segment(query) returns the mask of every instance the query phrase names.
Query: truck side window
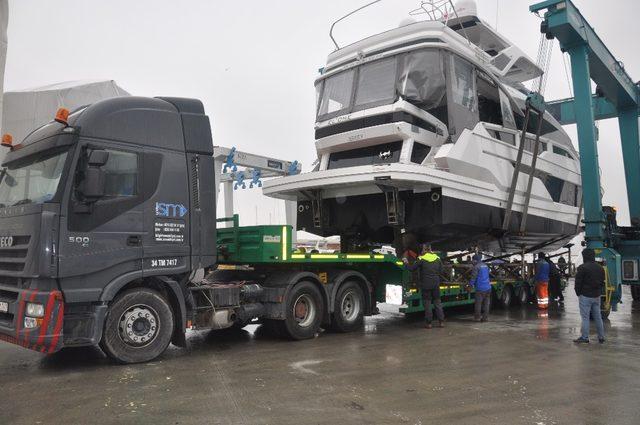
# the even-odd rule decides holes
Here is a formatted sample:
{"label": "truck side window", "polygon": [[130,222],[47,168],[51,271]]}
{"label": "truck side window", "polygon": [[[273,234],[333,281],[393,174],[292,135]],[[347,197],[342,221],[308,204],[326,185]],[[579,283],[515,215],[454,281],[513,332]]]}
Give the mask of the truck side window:
{"label": "truck side window", "polygon": [[106,150],[109,154],[109,158],[103,169],[105,172],[105,197],[129,197],[137,195],[138,165],[138,155],[134,153],[111,150]]}

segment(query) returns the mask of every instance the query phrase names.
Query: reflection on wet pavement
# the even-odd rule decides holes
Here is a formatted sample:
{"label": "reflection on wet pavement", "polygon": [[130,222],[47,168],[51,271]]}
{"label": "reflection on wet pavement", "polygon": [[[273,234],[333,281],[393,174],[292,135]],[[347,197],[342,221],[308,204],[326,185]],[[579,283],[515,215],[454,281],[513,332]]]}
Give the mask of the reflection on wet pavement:
{"label": "reflection on wet pavement", "polygon": [[404,318],[393,305],[380,305],[381,314],[367,319],[361,330],[351,334],[322,333],[314,340],[293,342],[276,339],[256,324],[239,331],[189,332],[189,349],[172,347],[158,360],[144,365],[113,366],[97,348],[69,349],[48,357],[7,344],[0,344],[0,374],[3,390],[0,399],[0,423],[107,423],[200,424],[204,423],[287,424],[319,423],[424,424],[637,424],[640,389],[637,383],[640,378],[640,305],[632,303],[626,287],[623,305],[605,323],[608,334],[607,345],[576,346],[570,341],[578,335],[580,323],[575,296],[569,287],[565,308],[554,305],[544,313],[531,306],[492,310],[489,323],[474,323],[470,307],[448,309],[446,328],[425,330],[421,318]]}

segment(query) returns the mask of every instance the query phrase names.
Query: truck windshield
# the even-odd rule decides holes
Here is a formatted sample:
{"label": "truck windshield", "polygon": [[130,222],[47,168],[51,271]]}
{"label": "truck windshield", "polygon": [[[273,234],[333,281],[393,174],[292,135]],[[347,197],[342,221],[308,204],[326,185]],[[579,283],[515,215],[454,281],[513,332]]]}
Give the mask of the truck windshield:
{"label": "truck windshield", "polygon": [[53,153],[49,152],[37,155],[26,161],[13,166],[6,167],[0,171],[0,207],[11,206],[34,203],[43,203],[51,200],[56,193],[67,156],[68,150]]}

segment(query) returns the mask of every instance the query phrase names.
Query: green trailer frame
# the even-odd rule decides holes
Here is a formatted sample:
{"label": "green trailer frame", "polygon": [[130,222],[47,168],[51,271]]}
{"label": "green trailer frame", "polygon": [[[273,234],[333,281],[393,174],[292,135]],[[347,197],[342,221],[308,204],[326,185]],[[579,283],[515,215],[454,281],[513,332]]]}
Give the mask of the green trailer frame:
{"label": "green trailer frame", "polygon": [[[218,228],[217,240],[218,246],[218,263],[221,268],[247,266],[256,267],[289,268],[310,271],[318,275],[321,281],[326,282],[327,270],[354,270],[360,272],[370,280],[375,289],[375,300],[379,303],[386,302],[386,285],[396,285],[402,288],[402,305],[400,309],[402,313],[409,314],[425,312],[420,290],[416,286],[411,274],[397,257],[389,254],[365,253],[307,253],[294,250],[292,244],[292,227],[288,225],[272,225],[240,226],[238,214],[232,217],[218,219],[218,223],[233,223],[230,227]],[[454,264],[447,267],[440,287],[442,304],[444,308],[471,304],[475,303],[475,291],[467,286],[469,273],[459,271],[466,266]],[[507,306],[518,301],[525,303],[532,299],[532,286],[527,279],[513,279],[505,277],[492,280],[494,299]],[[470,265],[465,267],[470,271]],[[458,271],[452,272],[455,267]]]}

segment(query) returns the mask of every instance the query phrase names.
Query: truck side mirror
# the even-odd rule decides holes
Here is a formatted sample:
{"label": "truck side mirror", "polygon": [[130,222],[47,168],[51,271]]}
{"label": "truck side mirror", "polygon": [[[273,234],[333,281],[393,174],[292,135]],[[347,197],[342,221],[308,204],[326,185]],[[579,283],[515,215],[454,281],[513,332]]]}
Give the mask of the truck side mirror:
{"label": "truck side mirror", "polygon": [[109,152],[102,150],[92,150],[89,156],[88,163],[88,167],[100,167],[104,166],[107,162],[109,158]]}
{"label": "truck side mirror", "polygon": [[100,198],[104,196],[105,186],[105,173],[102,167],[107,163],[109,156],[109,152],[102,150],[93,150],[89,155],[86,167],[84,171],[84,177],[78,189],[83,198],[83,200],[87,205],[95,202]]}

